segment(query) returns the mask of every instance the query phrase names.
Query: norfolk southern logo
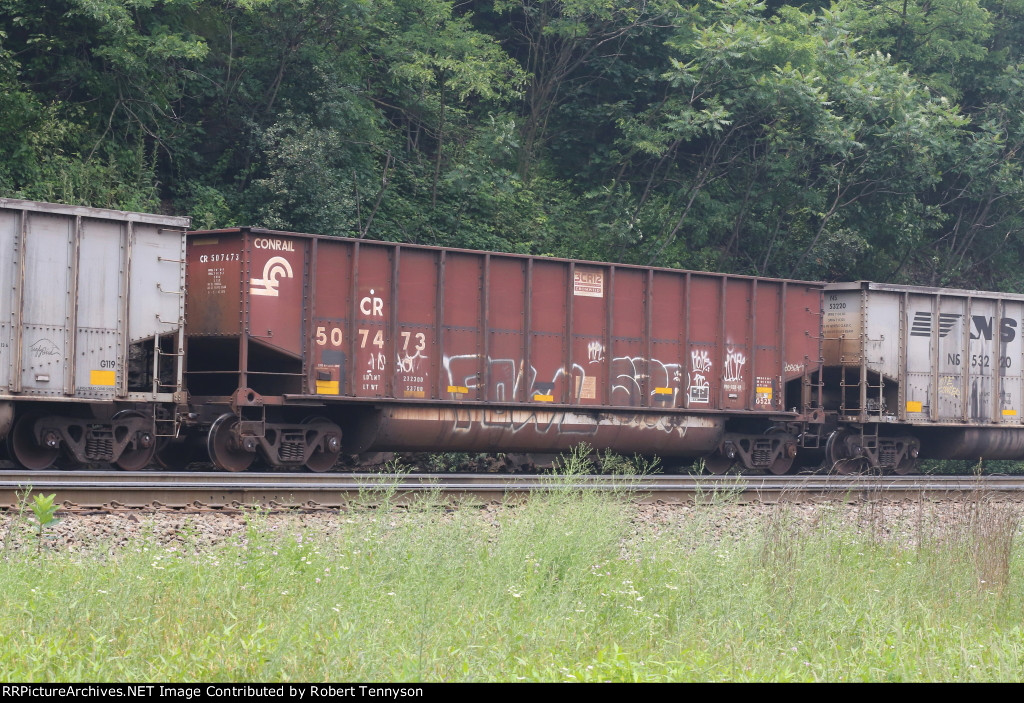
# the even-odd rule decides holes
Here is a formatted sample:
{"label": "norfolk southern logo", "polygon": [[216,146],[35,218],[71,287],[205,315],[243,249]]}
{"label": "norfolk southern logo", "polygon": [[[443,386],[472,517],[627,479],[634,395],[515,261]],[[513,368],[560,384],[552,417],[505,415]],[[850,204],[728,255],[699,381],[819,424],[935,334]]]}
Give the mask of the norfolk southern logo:
{"label": "norfolk southern logo", "polygon": [[[994,318],[976,315],[971,317],[972,327],[970,337],[975,340],[983,338],[992,341],[994,332]],[[932,333],[933,316],[930,312],[915,312],[911,325],[911,336],[930,337]],[[961,318],[962,314],[946,313],[939,313],[938,318],[939,338],[946,338]],[[1000,342],[1007,343],[1013,341],[1016,336],[1017,320],[1010,318],[1003,317],[1000,322],[999,328]]]}
{"label": "norfolk southern logo", "polygon": [[254,278],[250,280],[251,287],[250,291],[252,295],[269,296],[275,297],[279,295],[278,286],[281,278],[293,278],[293,271],[288,261],[282,257],[276,256],[269,259],[264,266],[262,279]]}
{"label": "norfolk southern logo", "polygon": [[[931,335],[933,315],[928,312],[916,312],[912,323],[911,336],[922,336],[927,337]],[[955,325],[961,316],[961,314],[939,313],[939,338],[945,338]]]}

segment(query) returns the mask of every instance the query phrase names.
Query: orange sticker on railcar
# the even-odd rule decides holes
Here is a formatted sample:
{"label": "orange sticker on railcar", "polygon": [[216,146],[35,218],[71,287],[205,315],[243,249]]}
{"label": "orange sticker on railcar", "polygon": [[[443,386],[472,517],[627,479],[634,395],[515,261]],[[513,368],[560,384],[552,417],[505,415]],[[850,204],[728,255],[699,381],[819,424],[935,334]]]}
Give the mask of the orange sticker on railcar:
{"label": "orange sticker on railcar", "polygon": [[316,380],[316,393],[322,395],[338,395],[340,391],[340,385],[338,381],[328,381]]}
{"label": "orange sticker on railcar", "polygon": [[116,372],[112,370],[90,370],[90,384],[94,386],[112,386],[116,385]]}

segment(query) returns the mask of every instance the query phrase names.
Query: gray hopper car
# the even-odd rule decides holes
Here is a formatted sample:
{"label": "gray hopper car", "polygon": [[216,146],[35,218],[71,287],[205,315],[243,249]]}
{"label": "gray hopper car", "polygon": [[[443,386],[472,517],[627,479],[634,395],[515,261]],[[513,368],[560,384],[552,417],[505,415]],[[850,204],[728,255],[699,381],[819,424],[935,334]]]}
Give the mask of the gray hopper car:
{"label": "gray hopper car", "polygon": [[916,456],[945,459],[1024,459],[1024,341],[1024,295],[858,282],[831,284],[825,287],[823,319],[824,388],[826,409],[834,411],[838,429],[830,438],[828,458],[843,468],[849,460],[865,458],[874,467],[911,469]]}
{"label": "gray hopper car", "polygon": [[111,462],[125,469],[140,469],[151,461],[160,437],[176,435],[175,403],[184,403],[183,384],[185,240],[189,219],[0,198],[0,437],[8,436],[8,450],[14,460],[30,469],[51,466],[63,449],[76,464]]}

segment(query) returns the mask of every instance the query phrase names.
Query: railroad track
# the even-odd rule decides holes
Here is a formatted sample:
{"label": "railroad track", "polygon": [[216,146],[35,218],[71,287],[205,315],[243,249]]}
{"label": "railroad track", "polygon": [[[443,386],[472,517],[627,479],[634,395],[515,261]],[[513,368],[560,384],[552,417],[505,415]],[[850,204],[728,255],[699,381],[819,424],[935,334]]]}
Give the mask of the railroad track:
{"label": "railroad track", "polygon": [[776,502],[784,500],[861,499],[905,499],[918,496],[952,498],[979,492],[998,494],[1024,493],[1024,476],[903,476],[859,477],[816,475],[775,477],[663,475],[638,477],[463,474],[312,474],[193,472],[0,471],[0,507],[13,507],[28,488],[37,493],[55,493],[64,510],[239,510],[255,506],[272,509],[335,509],[356,504],[376,504],[386,499],[394,503],[407,503],[434,494],[443,499],[482,502],[500,501],[537,492],[585,490],[624,493],[646,502],[686,502],[734,499],[739,502]]}

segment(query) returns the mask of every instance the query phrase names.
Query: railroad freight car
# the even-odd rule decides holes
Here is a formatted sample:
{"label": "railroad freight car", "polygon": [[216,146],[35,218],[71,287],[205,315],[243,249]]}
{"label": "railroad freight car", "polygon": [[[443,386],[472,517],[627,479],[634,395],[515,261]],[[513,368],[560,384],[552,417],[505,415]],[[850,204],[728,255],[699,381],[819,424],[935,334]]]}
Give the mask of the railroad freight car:
{"label": "railroad freight car", "polygon": [[331,469],[341,452],[400,451],[558,452],[584,441],[598,448],[675,457],[705,457],[708,469],[720,473],[734,465],[785,474],[807,437],[817,438],[824,415],[821,403],[821,284],[399,244],[241,228],[190,233],[188,240],[186,377],[195,428],[205,439],[211,460],[223,470],[245,470],[258,458],[275,468]]}
{"label": "railroad freight car", "polygon": [[868,467],[905,472],[914,470],[917,456],[942,459],[1024,459],[1024,372],[1024,295],[857,282],[829,284],[825,288],[823,325],[825,369],[823,376],[826,403],[837,429],[828,436],[826,462],[842,473]]}
{"label": "railroad freight car", "polygon": [[183,404],[183,329],[185,233],[189,219],[0,198],[0,438],[6,437],[7,452],[14,461],[29,469],[46,469],[62,456],[74,464],[111,463],[129,471],[148,465],[160,440],[176,435],[176,404]]}

